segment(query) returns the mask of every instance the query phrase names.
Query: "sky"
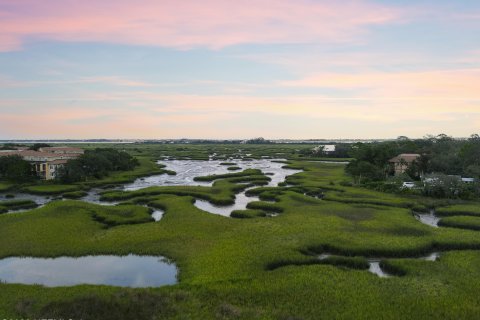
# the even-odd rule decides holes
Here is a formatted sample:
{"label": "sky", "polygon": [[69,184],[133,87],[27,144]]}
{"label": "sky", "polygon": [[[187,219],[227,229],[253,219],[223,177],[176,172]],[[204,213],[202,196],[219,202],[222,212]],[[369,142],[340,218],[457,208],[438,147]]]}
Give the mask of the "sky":
{"label": "sky", "polygon": [[0,139],[68,139],[108,138],[153,139],[188,138],[224,139],[261,137],[272,139],[394,138],[398,136],[418,137],[443,133],[462,138],[480,132],[480,0],[201,0],[0,0]]}

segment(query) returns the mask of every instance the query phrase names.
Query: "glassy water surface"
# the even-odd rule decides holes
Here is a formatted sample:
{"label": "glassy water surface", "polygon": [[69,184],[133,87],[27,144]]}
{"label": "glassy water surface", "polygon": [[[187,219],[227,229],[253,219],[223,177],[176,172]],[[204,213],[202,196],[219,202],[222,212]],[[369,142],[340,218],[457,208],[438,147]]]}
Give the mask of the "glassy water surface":
{"label": "glassy water surface", "polygon": [[25,258],[13,257],[0,260],[0,281],[8,283],[33,284],[39,284],[50,287],[61,286],[71,286],[81,284],[106,285],[128,287],[155,287],[176,284],[177,269],[175,265],[162,257],[129,255],[125,256],[105,256],[88,256],[76,258],[69,257],[49,258]]}

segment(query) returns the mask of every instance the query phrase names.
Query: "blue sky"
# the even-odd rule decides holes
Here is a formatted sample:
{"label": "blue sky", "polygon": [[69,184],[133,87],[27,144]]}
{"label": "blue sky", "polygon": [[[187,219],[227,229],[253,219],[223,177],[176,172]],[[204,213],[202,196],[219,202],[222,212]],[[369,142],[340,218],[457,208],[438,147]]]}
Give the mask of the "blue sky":
{"label": "blue sky", "polygon": [[70,1],[48,0],[39,5],[35,0],[0,0],[0,139],[38,138],[246,138],[260,136],[268,138],[393,138],[400,135],[413,137],[441,133],[457,136],[467,136],[478,131],[480,121],[480,1],[371,1],[355,0],[338,3],[317,0],[207,1],[185,1],[181,7],[173,0]]}

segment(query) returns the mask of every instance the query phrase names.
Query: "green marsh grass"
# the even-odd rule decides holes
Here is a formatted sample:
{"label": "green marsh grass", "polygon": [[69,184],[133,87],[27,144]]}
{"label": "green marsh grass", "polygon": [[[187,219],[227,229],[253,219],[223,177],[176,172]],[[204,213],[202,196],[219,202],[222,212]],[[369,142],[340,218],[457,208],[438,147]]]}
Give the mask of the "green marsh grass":
{"label": "green marsh grass", "polygon": [[30,209],[35,208],[38,206],[34,201],[30,200],[8,200],[4,201],[0,201],[0,215],[1,213],[5,213],[8,211],[13,210]]}
{"label": "green marsh grass", "polygon": [[450,216],[442,218],[438,223],[439,226],[446,227],[460,228],[462,229],[479,230],[480,232],[480,217],[474,216],[462,216],[458,215],[460,216]]}
{"label": "green marsh grass", "polygon": [[[0,257],[21,256],[53,257],[107,254],[120,255],[130,254],[166,256],[179,266],[179,284],[167,287],[133,290],[104,286],[83,286],[51,288],[0,283],[0,314],[4,317],[19,317],[85,315],[92,311],[94,316],[111,313],[122,318],[115,310],[137,310],[133,303],[149,302],[146,309],[151,317],[174,319],[316,319],[474,319],[480,312],[478,293],[480,289],[480,238],[477,231],[451,228],[432,228],[417,221],[411,214],[410,205],[423,205],[423,199],[387,194],[340,184],[350,179],[343,172],[344,165],[293,161],[306,170],[288,178],[297,187],[259,188],[248,191],[274,199],[276,203],[255,202],[282,209],[282,213],[274,218],[255,216],[250,219],[233,219],[205,212],[192,205],[196,199],[231,203],[232,197],[249,186],[248,176],[215,178],[212,187],[156,187],[130,192],[106,191],[102,198],[118,201],[141,201],[166,211],[160,222],[117,225],[106,228],[104,223],[96,220],[92,214],[113,216],[107,207],[76,201],[57,201],[31,211],[0,216]],[[154,158],[170,152],[175,156],[208,157],[213,148],[220,155],[238,152],[239,147],[187,146],[175,151],[176,146],[132,146],[127,150]],[[405,276],[382,279],[366,271],[363,257],[384,256],[388,263],[402,271]],[[304,190],[341,193],[340,200],[357,200],[351,203],[334,199],[326,201],[303,195]],[[292,151],[291,146],[247,147],[253,158],[262,155],[262,147],[270,153]],[[406,258],[444,250],[440,260],[433,262]],[[312,255],[327,252],[343,257],[331,259],[330,264],[321,263]],[[141,218],[147,216],[146,208],[135,206]],[[132,205],[114,206],[119,215]],[[264,210],[242,210],[246,215],[253,215]],[[247,185],[240,185],[237,179],[246,179]],[[155,300],[162,300],[161,311]],[[381,202],[365,202],[377,199]]]}

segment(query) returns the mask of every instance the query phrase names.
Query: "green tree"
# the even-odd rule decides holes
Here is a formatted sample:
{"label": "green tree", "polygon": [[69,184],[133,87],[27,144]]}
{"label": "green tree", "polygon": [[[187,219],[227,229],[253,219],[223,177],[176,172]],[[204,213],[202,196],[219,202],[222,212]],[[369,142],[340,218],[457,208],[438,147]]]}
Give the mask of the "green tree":
{"label": "green tree", "polygon": [[0,157],[0,178],[14,182],[23,182],[31,180],[35,177],[32,170],[30,163],[24,160],[20,156],[16,155],[6,156]]}
{"label": "green tree", "polygon": [[43,143],[36,143],[34,144],[28,149],[32,150],[37,151],[41,148],[51,147],[51,145]]}

